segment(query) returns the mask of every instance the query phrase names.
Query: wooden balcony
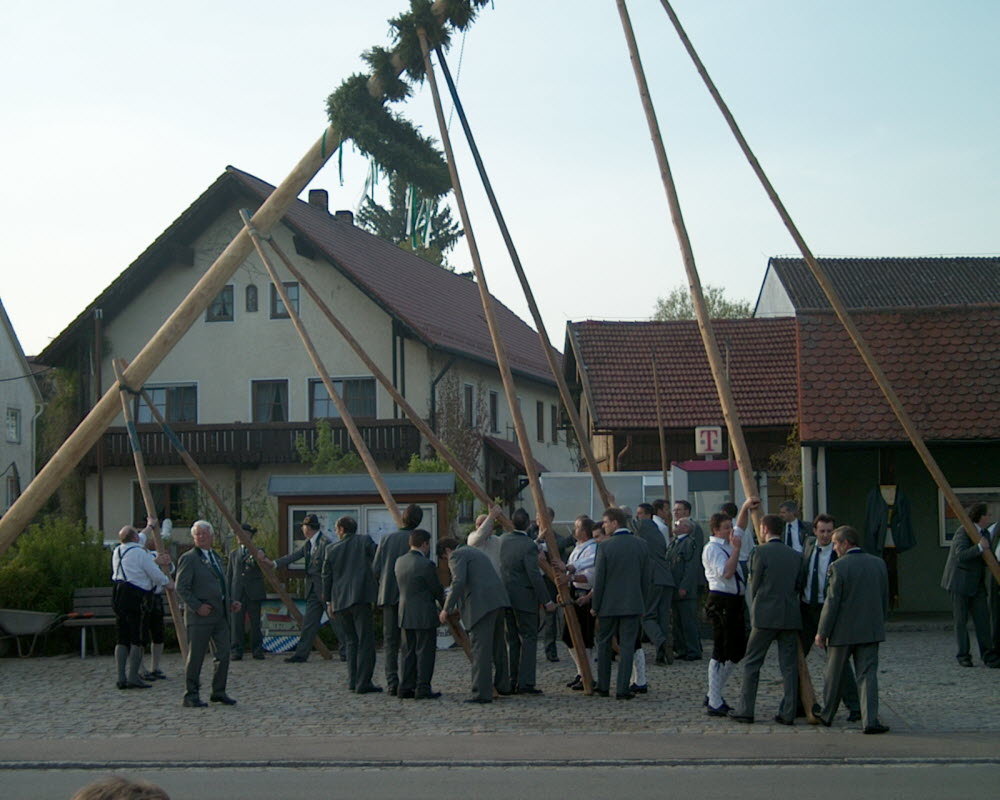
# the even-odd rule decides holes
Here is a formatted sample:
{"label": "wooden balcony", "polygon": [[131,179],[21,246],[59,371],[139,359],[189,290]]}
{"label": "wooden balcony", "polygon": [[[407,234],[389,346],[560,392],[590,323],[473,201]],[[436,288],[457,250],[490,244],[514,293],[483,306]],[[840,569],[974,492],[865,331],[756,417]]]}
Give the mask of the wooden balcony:
{"label": "wooden balcony", "polygon": [[[300,436],[312,447],[317,435],[315,423],[309,422],[277,423],[179,424],[170,426],[198,465],[222,464],[255,468],[261,465],[296,463],[300,461],[295,445]],[[356,421],[367,446],[377,461],[392,463],[397,469],[404,469],[411,455],[419,452],[420,436],[417,428],[404,419]],[[175,465],[183,463],[159,426],[146,424],[136,425],[146,465]],[[133,459],[126,429],[121,427],[108,428],[103,437],[103,461],[105,466],[133,466]],[[345,451],[354,449],[345,426],[339,420],[330,420],[334,442]],[[96,446],[89,453],[84,462],[87,467],[97,467]]]}

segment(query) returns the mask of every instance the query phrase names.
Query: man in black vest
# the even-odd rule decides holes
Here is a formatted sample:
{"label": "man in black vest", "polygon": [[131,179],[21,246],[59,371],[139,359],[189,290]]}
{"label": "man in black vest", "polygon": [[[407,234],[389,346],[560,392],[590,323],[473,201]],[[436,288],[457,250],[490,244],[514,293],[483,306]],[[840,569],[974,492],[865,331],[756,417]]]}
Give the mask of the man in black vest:
{"label": "man in black vest", "polygon": [[436,566],[429,560],[431,533],[418,529],[409,534],[409,551],[395,561],[394,571],[399,593],[399,623],[402,630],[401,673],[398,685],[398,696],[402,698],[437,699],[441,693],[432,691],[432,680],[435,662],[439,605],[444,603],[444,592],[438,577]]}

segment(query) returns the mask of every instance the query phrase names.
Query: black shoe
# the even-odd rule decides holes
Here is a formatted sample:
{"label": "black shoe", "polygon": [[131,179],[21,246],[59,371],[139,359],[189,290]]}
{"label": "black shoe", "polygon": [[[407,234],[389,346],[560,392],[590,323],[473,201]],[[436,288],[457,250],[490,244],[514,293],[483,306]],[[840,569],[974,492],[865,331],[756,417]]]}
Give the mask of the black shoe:
{"label": "black shoe", "polygon": [[117,688],[120,690],[128,690],[128,682],[119,680],[116,683]]}
{"label": "black shoe", "polygon": [[546,651],[546,657],[548,661],[554,663],[558,663],[560,660],[558,656],[557,651],[552,650],[550,651]]}
{"label": "black shoe", "polygon": [[878,723],[877,724],[864,728],[863,733],[871,735],[872,734],[880,734],[888,732],[890,729],[888,726]]}
{"label": "black shoe", "polygon": [[729,714],[729,718],[734,721],[741,723],[748,724],[754,724],[754,716],[744,715],[739,714],[734,710],[730,710]]}
{"label": "black shoe", "polygon": [[425,693],[415,694],[415,699],[420,700],[437,699],[441,697],[442,693],[438,691],[431,691],[433,692]]}
{"label": "black shoe", "polygon": [[379,693],[383,692],[383,688],[379,686],[373,685],[369,685],[369,686],[356,689],[356,693],[360,694],[375,693]]}
{"label": "black shoe", "polygon": [[415,699],[415,690],[403,690],[401,691],[397,689],[395,694],[401,699]]}
{"label": "black shoe", "polygon": [[706,712],[708,716],[717,717],[727,717],[731,709],[724,701],[719,707],[715,708],[709,705]]}
{"label": "black shoe", "polygon": [[959,666],[964,667],[973,667],[973,663],[970,656],[964,656],[957,659]]}
{"label": "black shoe", "polygon": [[637,695],[630,691],[623,694],[616,694],[616,700],[631,700]]}
{"label": "black shoe", "polygon": [[398,696],[399,691],[397,686],[390,686],[387,690],[388,696]]}
{"label": "black shoe", "polygon": [[578,685],[582,686],[582,675],[577,674],[575,678],[571,681],[566,684],[566,688],[573,688]]}
{"label": "black shoe", "polygon": [[533,687],[520,687],[517,691],[518,694],[527,695],[542,695],[544,691]]}
{"label": "black shoe", "polygon": [[774,721],[779,724],[789,726],[794,726],[794,719],[788,720],[780,716],[780,714],[774,716]]}
{"label": "black shoe", "polygon": [[609,690],[594,689],[594,694],[601,697],[609,697],[610,695]]}
{"label": "black shoe", "polygon": [[689,654],[680,658],[680,660],[691,662],[694,661],[698,661],[702,660],[702,655]]}
{"label": "black shoe", "polygon": [[848,722],[856,722],[861,720],[862,716],[860,711],[850,711],[848,717]]}
{"label": "black shoe", "polygon": [[648,685],[642,685],[642,686],[632,683],[629,688],[629,691],[634,694],[646,694],[648,691]]}
{"label": "black shoe", "polygon": [[306,663],[307,658],[296,655],[292,655],[294,656],[287,657],[283,660],[287,663]]}
{"label": "black shoe", "polygon": [[164,680],[168,678],[160,669],[156,669],[149,673],[152,677],[159,680]]}
{"label": "black shoe", "polygon": [[126,685],[126,689],[146,689],[151,688],[151,684],[140,681],[128,681]]}
{"label": "black shoe", "polygon": [[234,705],[238,702],[224,693],[222,694],[212,694],[209,700],[213,703],[218,703],[230,706]]}
{"label": "black shoe", "polygon": [[477,697],[466,699],[462,702],[472,704],[490,704],[493,702],[492,699],[485,699]]}
{"label": "black shoe", "polygon": [[503,697],[507,697],[517,694],[515,690],[506,691],[506,690],[495,689],[497,695]]}
{"label": "black shoe", "polygon": [[265,655],[263,651],[256,651],[252,654],[252,658],[256,660],[265,660]]}
{"label": "black shoe", "polygon": [[198,708],[202,708],[207,707],[208,704],[202,701],[197,697],[191,698],[186,696],[183,701],[183,707]]}
{"label": "black shoe", "polygon": [[242,652],[240,653],[231,653],[230,660],[233,661],[241,661],[243,658],[243,654]]}
{"label": "black shoe", "polygon": [[139,676],[142,681],[151,682],[155,681],[158,677],[152,673],[148,671],[144,671],[139,674]]}

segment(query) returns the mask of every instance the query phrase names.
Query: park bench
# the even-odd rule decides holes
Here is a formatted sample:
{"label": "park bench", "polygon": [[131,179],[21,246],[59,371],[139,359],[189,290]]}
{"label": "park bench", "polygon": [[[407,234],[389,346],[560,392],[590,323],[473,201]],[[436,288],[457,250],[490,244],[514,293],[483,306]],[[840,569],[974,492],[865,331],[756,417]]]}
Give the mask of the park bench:
{"label": "park bench", "polygon": [[[112,603],[112,586],[75,589],[73,597],[73,608],[63,623],[64,627],[80,629],[80,658],[86,658],[86,631],[90,629],[93,654],[97,655],[98,651],[95,627],[114,626],[116,621]],[[173,624],[169,614],[164,617],[165,624]]]}

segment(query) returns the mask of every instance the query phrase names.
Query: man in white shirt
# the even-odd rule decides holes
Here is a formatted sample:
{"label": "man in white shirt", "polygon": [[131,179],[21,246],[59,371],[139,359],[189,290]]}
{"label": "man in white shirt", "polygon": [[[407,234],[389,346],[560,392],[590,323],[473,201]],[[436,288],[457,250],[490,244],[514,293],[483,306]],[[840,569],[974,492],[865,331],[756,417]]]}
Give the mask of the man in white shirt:
{"label": "man in white shirt", "polygon": [[500,537],[494,534],[495,522],[502,512],[499,506],[494,504],[489,510],[488,514],[478,516],[476,522],[477,527],[474,531],[470,532],[467,538],[467,544],[480,550],[487,555],[499,576],[501,572],[499,553],[500,549]]}
{"label": "man in white shirt", "polygon": [[652,503],[654,512],[652,520],[663,536],[665,544],[669,545],[671,537],[670,530],[670,514],[666,500],[658,499]]}

